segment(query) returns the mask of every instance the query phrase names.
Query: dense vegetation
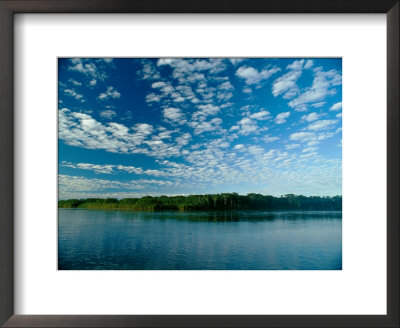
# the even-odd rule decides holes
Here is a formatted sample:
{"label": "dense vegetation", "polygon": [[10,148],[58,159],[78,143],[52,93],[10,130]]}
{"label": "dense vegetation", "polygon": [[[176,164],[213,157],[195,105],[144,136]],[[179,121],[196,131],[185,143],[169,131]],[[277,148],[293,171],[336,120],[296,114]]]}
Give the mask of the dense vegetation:
{"label": "dense vegetation", "polygon": [[147,196],[140,198],[127,198],[119,200],[115,198],[100,199],[100,198],[77,199],[61,200],[57,203],[59,208],[75,208],[98,209],[119,209],[149,211],[168,210],[179,210],[183,211],[200,210],[246,210],[250,209],[261,210],[342,210],[342,196],[326,197],[312,196],[308,197],[299,195],[288,194],[280,197],[266,196],[259,194],[252,193],[245,196],[234,193],[223,193],[221,194],[193,195],[185,196],[163,196],[155,197]]}

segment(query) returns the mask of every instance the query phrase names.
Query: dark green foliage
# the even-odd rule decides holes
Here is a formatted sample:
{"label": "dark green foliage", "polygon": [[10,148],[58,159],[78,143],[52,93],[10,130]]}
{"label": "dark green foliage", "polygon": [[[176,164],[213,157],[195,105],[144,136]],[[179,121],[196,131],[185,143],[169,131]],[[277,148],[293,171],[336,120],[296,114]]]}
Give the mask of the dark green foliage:
{"label": "dark green foliage", "polygon": [[342,196],[327,197],[294,195],[290,194],[279,197],[268,196],[252,193],[245,196],[234,193],[223,193],[221,194],[191,195],[187,196],[161,196],[157,197],[147,196],[140,198],[127,198],[119,200],[114,198],[101,199],[99,198],[60,200],[58,204],[58,208],[77,208],[100,209],[123,209],[147,211],[172,210],[190,211],[195,210],[249,210],[253,209],[258,210],[342,210]]}
{"label": "dark green foliage", "polygon": [[70,200],[60,200],[58,203],[58,207],[61,208],[75,208],[79,206],[80,204],[84,202],[84,200],[72,199],[68,199]]}

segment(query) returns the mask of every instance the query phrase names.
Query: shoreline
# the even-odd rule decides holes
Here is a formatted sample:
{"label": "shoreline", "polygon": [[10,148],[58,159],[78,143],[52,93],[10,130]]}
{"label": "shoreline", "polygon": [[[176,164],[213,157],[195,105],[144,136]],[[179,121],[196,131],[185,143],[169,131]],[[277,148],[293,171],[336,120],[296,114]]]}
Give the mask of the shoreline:
{"label": "shoreline", "polygon": [[213,212],[237,212],[246,211],[257,212],[255,211],[264,212],[342,212],[342,209],[221,209],[189,210],[142,210],[126,208],[95,208],[75,207],[77,208],[71,207],[58,207],[58,209],[67,210],[91,210],[114,211],[119,211],[142,212],[175,212],[179,213],[202,212],[208,213]]}
{"label": "shoreline", "polygon": [[146,196],[139,198],[125,198],[121,199],[113,198],[94,198],[78,199],[58,200],[58,208],[112,209],[146,211],[208,211],[221,210],[225,211],[244,210],[307,210],[311,211],[316,210],[320,211],[327,210],[342,210],[342,196],[308,196],[289,194],[278,197],[253,193],[245,195],[240,195],[236,193],[223,193],[221,194],[211,194],[180,196]]}

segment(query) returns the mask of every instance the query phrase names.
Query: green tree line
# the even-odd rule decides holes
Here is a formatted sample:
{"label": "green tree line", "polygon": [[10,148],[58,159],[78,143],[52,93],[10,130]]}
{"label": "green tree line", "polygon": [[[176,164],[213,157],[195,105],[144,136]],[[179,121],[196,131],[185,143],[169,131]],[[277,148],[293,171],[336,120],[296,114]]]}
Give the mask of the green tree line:
{"label": "green tree line", "polygon": [[147,196],[140,198],[126,198],[122,199],[110,198],[105,199],[97,198],[58,200],[58,208],[110,209],[118,209],[148,211],[171,210],[189,211],[200,210],[301,210],[342,210],[342,196],[336,196],[332,197],[326,196],[322,197],[318,196],[306,196],[289,194],[279,197],[270,196],[252,193],[245,195],[240,195],[236,193],[223,193],[219,194],[192,195],[184,196],[159,196],[157,197]]}

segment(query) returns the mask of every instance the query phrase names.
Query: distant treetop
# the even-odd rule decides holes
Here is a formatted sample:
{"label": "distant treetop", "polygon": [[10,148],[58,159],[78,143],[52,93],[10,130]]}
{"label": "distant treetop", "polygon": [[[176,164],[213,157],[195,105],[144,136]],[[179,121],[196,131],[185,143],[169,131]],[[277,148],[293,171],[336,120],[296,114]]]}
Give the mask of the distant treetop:
{"label": "distant treetop", "polygon": [[58,205],[59,208],[75,208],[98,209],[121,209],[147,211],[172,210],[188,211],[203,210],[304,210],[342,210],[342,196],[306,196],[289,194],[279,197],[269,196],[253,193],[247,194],[246,196],[235,193],[222,193],[220,194],[188,195],[189,196],[156,196],[158,197],[147,196],[140,198],[126,198],[119,200],[115,198],[95,198],[79,199],[59,200]]}

